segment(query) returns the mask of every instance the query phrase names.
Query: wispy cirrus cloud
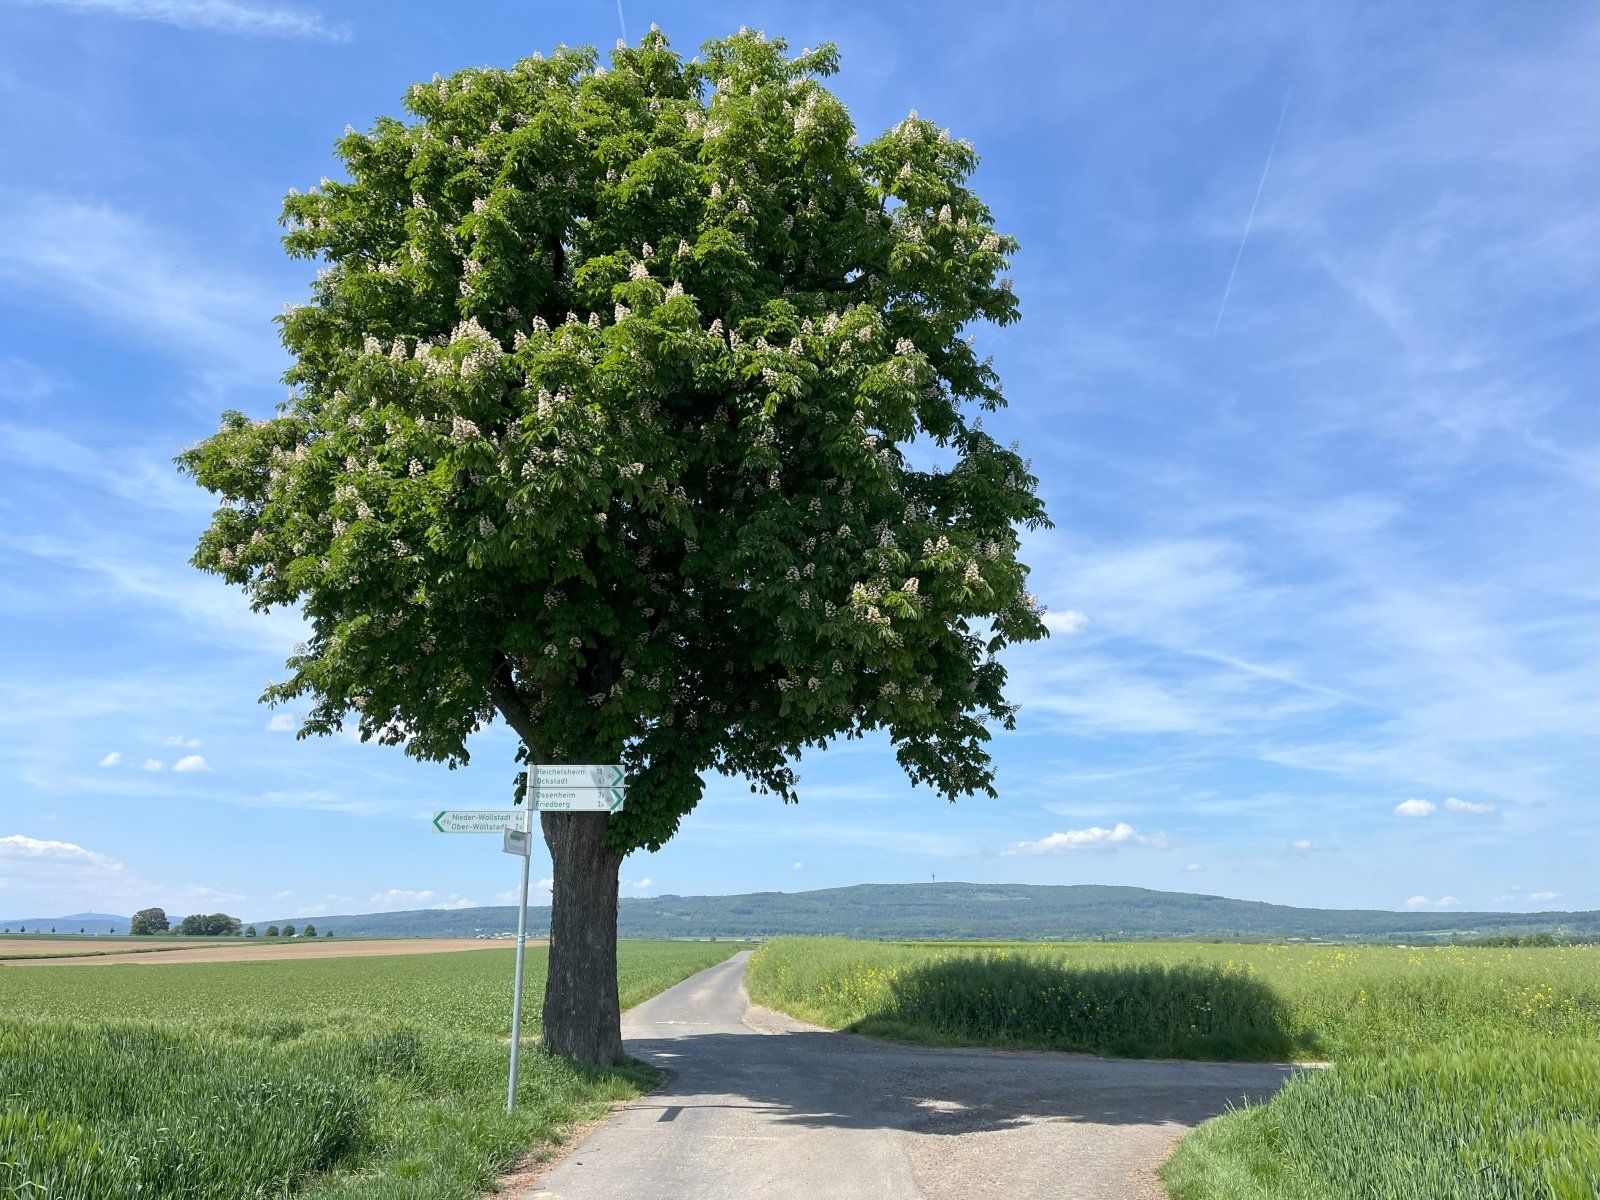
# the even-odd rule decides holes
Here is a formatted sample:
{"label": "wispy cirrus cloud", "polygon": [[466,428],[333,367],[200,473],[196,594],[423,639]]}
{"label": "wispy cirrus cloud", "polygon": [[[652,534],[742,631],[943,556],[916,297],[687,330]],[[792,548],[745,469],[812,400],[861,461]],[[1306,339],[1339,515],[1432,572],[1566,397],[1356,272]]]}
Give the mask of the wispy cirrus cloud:
{"label": "wispy cirrus cloud", "polygon": [[43,297],[64,303],[159,346],[168,347],[201,377],[217,383],[274,380],[284,362],[271,321],[278,304],[260,278],[214,266],[198,251],[185,250],[180,237],[112,204],[75,197],[0,188],[0,279],[28,289],[36,305]]}
{"label": "wispy cirrus cloud", "polygon": [[328,23],[319,13],[289,7],[241,3],[236,0],[20,0],[30,6],[56,9],[83,15],[101,15],[167,24],[181,28],[257,37],[337,41],[346,41],[352,35],[348,26]]}

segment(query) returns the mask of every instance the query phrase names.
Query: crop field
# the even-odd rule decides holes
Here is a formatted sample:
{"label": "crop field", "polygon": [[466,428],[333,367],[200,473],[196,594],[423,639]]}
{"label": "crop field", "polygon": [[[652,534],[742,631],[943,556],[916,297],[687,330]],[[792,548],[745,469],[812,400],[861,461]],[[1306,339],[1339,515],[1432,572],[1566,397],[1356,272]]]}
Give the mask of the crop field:
{"label": "crop field", "polygon": [[[503,1111],[512,950],[487,949],[469,953],[216,964],[128,965],[93,971],[51,967],[0,972],[0,1156],[0,1196],[80,1200],[226,1200],[292,1196],[331,1200],[441,1200],[476,1197],[522,1155],[547,1153],[567,1125],[597,1116],[654,1081],[646,1068],[583,1069],[526,1046],[516,1112]],[[741,949],[733,943],[622,943],[618,987],[626,1008]],[[547,955],[530,948],[525,1035],[536,1038]]]}
{"label": "crop field", "polygon": [[1600,1162],[1600,955],[1594,948],[1328,947],[1266,945],[1118,944],[983,946],[861,943],[838,939],[778,939],[756,953],[747,978],[752,999],[823,1025],[909,1041],[1212,1059],[1332,1059],[1331,1067],[1299,1074],[1273,1100],[1208,1123],[1182,1141],[1162,1173],[1172,1200],[1595,1200]]}

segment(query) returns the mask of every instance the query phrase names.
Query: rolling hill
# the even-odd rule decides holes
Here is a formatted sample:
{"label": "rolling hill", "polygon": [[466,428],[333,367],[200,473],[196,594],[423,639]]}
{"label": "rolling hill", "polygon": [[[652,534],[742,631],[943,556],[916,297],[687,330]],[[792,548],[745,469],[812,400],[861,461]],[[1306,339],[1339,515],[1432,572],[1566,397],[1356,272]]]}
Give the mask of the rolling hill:
{"label": "rolling hill", "polygon": [[95,934],[127,934],[130,917],[111,914],[89,912],[52,917],[40,917],[0,919],[0,930],[9,928],[14,931],[24,927],[34,932],[47,931],[54,927],[62,934],[77,934],[80,928]]}
{"label": "rolling hill", "polygon": [[[1405,911],[1301,908],[1227,898],[1114,886],[921,883],[855,886],[794,893],[772,892],[717,896],[666,896],[621,900],[618,931],[623,938],[757,938],[788,934],[830,934],[872,939],[1077,940],[1091,939],[1272,940],[1291,938],[1363,941],[1415,941],[1546,932],[1587,937],[1600,936],[1600,914],[1594,911],[1526,913]],[[515,929],[514,906],[313,917],[318,927],[343,936],[491,936]],[[549,907],[529,909],[529,929],[541,935],[548,930]]]}

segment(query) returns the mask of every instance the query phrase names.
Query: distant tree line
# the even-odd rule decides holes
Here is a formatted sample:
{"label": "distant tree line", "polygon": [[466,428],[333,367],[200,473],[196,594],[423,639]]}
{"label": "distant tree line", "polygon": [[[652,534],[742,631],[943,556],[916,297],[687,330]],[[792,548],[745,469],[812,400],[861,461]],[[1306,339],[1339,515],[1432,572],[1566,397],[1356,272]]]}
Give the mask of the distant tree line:
{"label": "distant tree line", "polygon": [[1452,944],[1473,947],[1493,948],[1502,947],[1550,947],[1594,944],[1595,938],[1563,935],[1546,932],[1538,932],[1524,935],[1501,935],[1455,940]]}
{"label": "distant tree line", "polygon": [[[132,917],[130,924],[130,934],[146,936],[170,932],[183,936],[224,937],[242,936],[251,938],[259,936],[255,925],[244,926],[240,919],[225,913],[195,914],[184,917],[176,927],[171,926],[164,910],[158,906],[141,910]],[[265,937],[316,937],[318,932],[313,924],[308,923],[297,933],[295,925],[269,925],[265,932]],[[323,936],[332,936],[332,930],[325,930]]]}

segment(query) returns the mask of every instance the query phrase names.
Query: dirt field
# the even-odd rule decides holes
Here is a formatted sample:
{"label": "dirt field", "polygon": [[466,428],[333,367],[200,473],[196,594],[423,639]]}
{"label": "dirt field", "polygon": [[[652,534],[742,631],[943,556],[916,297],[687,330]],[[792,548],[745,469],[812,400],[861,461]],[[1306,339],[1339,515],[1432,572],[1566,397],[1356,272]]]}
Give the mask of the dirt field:
{"label": "dirt field", "polygon": [[103,937],[0,937],[0,958],[19,958],[65,954],[79,956],[112,952],[129,953],[159,953],[171,949],[190,949],[223,943],[213,939],[186,939],[182,942],[166,939],[134,938],[110,935]]}
{"label": "dirt field", "polygon": [[[303,944],[236,940],[157,953],[111,953],[69,958],[16,959],[0,962],[0,967],[94,966],[136,963],[143,965],[163,965],[177,963],[239,962],[399,955],[425,953],[446,953],[511,947],[516,943],[509,939],[490,940],[470,939],[414,938],[355,940],[321,939]],[[66,949],[83,949],[84,942],[57,943]],[[545,945],[544,939],[528,939],[531,945]]]}

